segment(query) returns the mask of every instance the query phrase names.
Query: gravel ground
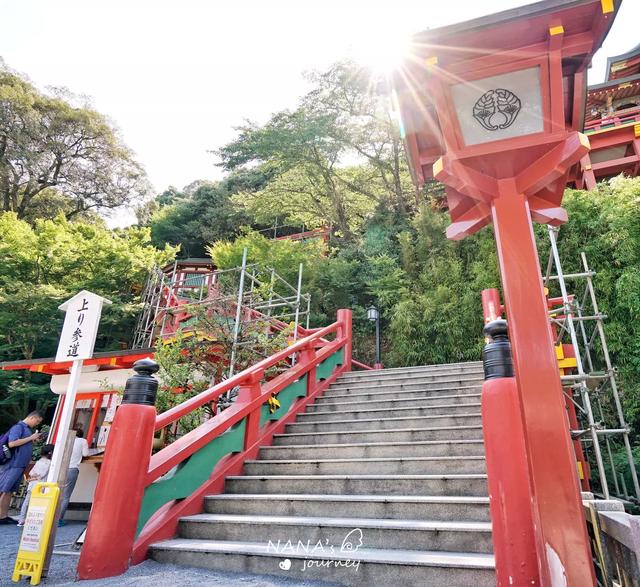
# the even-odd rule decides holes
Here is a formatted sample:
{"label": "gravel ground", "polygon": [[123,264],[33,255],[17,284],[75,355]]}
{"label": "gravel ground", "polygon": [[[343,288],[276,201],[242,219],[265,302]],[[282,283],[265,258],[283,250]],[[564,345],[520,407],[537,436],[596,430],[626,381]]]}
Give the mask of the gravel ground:
{"label": "gravel ground", "polygon": [[[132,568],[122,576],[102,580],[74,582],[75,572],[78,556],[53,555],[48,577],[40,584],[61,586],[76,584],[83,587],[104,586],[168,587],[183,586],[257,587],[331,587],[330,583],[308,581],[303,582],[277,577],[216,572],[201,569],[162,564],[151,561],[147,561],[142,564]],[[5,587],[29,584],[27,579],[18,584],[10,581],[20,536],[20,528],[2,525],[0,531],[0,587]],[[57,530],[56,543],[60,550],[69,550],[69,546],[61,546],[74,542],[84,527],[81,523],[71,523]]]}

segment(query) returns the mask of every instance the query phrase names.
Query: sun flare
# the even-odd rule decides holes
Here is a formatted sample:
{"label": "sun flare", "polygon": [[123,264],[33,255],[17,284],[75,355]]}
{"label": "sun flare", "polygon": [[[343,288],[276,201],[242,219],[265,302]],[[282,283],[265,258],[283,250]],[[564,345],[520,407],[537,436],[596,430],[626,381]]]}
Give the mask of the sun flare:
{"label": "sun flare", "polygon": [[393,34],[387,31],[383,34],[376,34],[372,32],[355,39],[352,46],[353,53],[353,57],[357,62],[370,68],[374,73],[381,74],[389,74],[399,66],[404,59],[408,56],[410,47],[410,35],[397,33]]}

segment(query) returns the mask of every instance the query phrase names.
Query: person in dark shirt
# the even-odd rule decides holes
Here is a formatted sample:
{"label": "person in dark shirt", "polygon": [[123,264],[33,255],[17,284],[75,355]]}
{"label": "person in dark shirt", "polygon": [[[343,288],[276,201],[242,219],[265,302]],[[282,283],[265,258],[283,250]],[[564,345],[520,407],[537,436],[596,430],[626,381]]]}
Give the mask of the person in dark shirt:
{"label": "person in dark shirt", "polygon": [[34,411],[21,421],[11,427],[9,432],[8,445],[11,450],[11,457],[9,461],[0,467],[0,524],[17,524],[16,520],[8,516],[8,510],[12,493],[18,490],[25,469],[31,460],[33,441],[38,440],[41,434],[37,431],[32,433],[32,429],[40,425],[43,420],[41,412]]}

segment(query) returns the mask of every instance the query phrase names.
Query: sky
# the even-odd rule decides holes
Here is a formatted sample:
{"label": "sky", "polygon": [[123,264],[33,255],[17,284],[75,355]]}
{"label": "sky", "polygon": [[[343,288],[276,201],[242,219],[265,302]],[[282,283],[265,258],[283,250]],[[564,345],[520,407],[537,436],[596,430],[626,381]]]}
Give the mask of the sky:
{"label": "sky", "polygon": [[[276,111],[295,106],[297,99],[309,89],[303,73],[327,68],[334,61],[347,57],[374,64],[398,52],[403,40],[412,33],[527,4],[524,0],[390,0],[326,0],[322,2],[271,0],[216,1],[210,0],[0,0],[0,55],[9,67],[27,75],[37,87],[65,86],[75,93],[90,96],[96,109],[109,117],[119,128],[126,144],[133,149],[158,193],[170,185],[180,188],[197,179],[220,179],[221,172],[211,151],[235,138],[234,128],[247,119],[261,123]],[[603,82],[606,57],[623,53],[640,43],[636,25],[640,20],[640,0],[625,0],[608,38],[595,58],[589,83]]]}

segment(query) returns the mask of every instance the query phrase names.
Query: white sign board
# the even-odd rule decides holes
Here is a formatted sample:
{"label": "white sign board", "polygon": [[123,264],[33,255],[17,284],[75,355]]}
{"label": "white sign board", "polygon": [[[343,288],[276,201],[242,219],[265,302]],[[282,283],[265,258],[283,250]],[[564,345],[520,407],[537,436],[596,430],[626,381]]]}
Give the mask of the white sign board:
{"label": "white sign board", "polygon": [[457,84],[452,86],[452,97],[465,144],[472,145],[542,132],[544,127],[541,90],[540,67],[526,69]]}
{"label": "white sign board", "polygon": [[56,362],[78,361],[91,358],[92,356],[103,304],[112,304],[109,300],[88,291],[83,290],[61,305],[59,309],[66,312],[65,319],[56,356]]}
{"label": "white sign board", "polygon": [[19,550],[27,552],[38,552],[40,549],[40,545],[42,537],[42,532],[45,520],[46,512],[46,507],[42,506],[31,506],[28,510],[23,529]]}

